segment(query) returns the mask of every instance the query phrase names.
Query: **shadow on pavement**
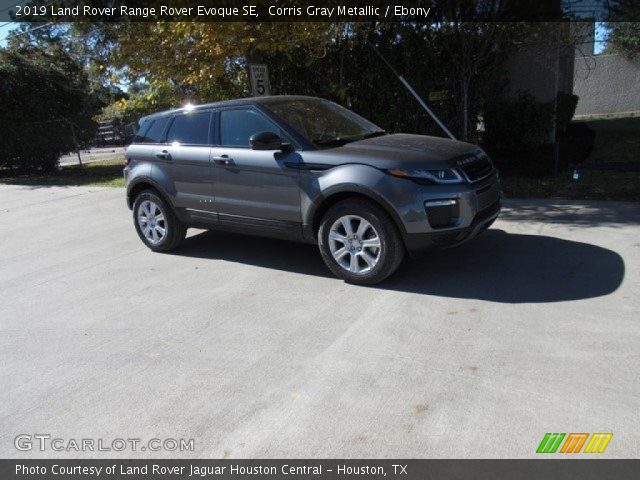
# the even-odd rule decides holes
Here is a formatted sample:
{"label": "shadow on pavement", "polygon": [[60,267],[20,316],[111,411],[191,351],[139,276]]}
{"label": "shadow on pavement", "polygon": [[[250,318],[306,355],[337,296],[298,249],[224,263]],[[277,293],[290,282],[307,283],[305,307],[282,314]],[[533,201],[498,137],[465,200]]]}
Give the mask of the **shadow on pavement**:
{"label": "shadow on pavement", "polygon": [[[616,290],[624,279],[625,267],[622,257],[613,251],[590,244],[537,235],[512,234],[496,229],[491,229],[469,243],[453,249],[430,252],[420,259],[407,258],[398,272],[389,279],[373,288],[445,297],[476,299],[505,303],[538,303],[585,299],[606,295]],[[210,231],[191,236],[175,254],[206,259],[216,259],[323,277],[332,276],[323,264],[316,246],[228,233]]]}
{"label": "shadow on pavement", "polygon": [[584,299],[606,295],[616,290],[622,282],[626,270],[622,257],[613,251],[594,245],[545,236],[535,235],[512,234],[496,229],[491,229],[474,240],[455,249],[437,251],[418,261],[410,261],[384,286],[394,290],[447,297],[477,299],[505,303],[540,303]]}

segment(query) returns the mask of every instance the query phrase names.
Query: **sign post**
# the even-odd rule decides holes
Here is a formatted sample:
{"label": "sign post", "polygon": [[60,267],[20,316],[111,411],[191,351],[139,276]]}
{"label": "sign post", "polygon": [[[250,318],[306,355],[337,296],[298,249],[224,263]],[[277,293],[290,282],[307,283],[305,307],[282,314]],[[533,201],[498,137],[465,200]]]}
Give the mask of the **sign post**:
{"label": "sign post", "polygon": [[264,64],[249,64],[249,70],[251,90],[252,96],[264,96],[270,94],[270,90],[268,72],[268,67]]}

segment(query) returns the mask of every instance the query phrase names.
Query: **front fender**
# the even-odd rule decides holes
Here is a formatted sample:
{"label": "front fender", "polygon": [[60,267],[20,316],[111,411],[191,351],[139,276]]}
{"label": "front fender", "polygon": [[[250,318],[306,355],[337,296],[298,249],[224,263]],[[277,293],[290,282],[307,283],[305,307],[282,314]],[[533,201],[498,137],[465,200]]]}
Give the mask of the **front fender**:
{"label": "front fender", "polygon": [[404,233],[405,229],[401,219],[393,205],[393,198],[401,194],[400,189],[401,185],[397,180],[378,169],[367,165],[359,164],[346,164],[321,172],[304,172],[301,177],[302,214],[303,226],[306,232],[313,228],[318,212],[322,212],[328,204],[332,202],[332,197],[339,196],[350,193],[367,197],[381,206],[393,219],[400,230]]}

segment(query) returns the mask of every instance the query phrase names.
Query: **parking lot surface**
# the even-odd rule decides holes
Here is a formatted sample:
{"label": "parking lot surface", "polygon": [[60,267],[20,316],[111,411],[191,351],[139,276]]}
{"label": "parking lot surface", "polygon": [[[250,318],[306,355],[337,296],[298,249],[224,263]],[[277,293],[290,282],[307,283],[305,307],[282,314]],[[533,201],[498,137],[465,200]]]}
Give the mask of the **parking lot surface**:
{"label": "parking lot surface", "polygon": [[[419,457],[479,458],[532,457],[545,432],[613,432],[605,458],[640,456],[640,204],[610,202],[508,201],[502,216],[486,234],[457,249],[435,252],[419,260],[409,260],[392,279],[376,287],[354,287],[330,276],[314,246],[221,233],[192,230],[183,246],[173,254],[150,253],[137,238],[122,189],[0,186],[0,457],[60,458],[169,457],[241,458],[252,457]],[[194,439],[194,452],[132,452],[18,451],[13,444],[18,434],[43,434],[68,439],[165,438]]]}

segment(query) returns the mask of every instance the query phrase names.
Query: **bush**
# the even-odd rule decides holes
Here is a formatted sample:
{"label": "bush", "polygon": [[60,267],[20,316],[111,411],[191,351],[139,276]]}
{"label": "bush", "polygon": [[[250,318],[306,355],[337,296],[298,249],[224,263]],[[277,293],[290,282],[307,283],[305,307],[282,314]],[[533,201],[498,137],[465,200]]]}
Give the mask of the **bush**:
{"label": "bush", "polygon": [[559,92],[557,98],[556,128],[559,133],[565,132],[570,123],[573,118],[579,98],[577,95],[564,93],[565,92]]}
{"label": "bush", "polygon": [[560,157],[562,166],[566,166],[579,163],[583,163],[589,156],[593,150],[595,141],[596,134],[594,130],[590,128],[584,123],[571,123],[560,136]]}
{"label": "bush", "polygon": [[514,99],[503,99],[494,103],[487,108],[484,116],[485,124],[485,137],[487,142],[500,149],[533,149],[547,143],[551,129],[553,114],[553,104],[537,102],[531,94],[522,92]]}
{"label": "bush", "polygon": [[3,122],[3,140],[0,144],[0,171],[17,173],[29,173],[55,170],[59,156],[76,148],[70,125],[75,124],[76,137],[80,143],[85,136],[92,136],[96,126],[91,119],[92,112],[89,107],[91,103],[87,78],[81,67],[62,51],[47,52],[37,49],[25,51],[0,50],[0,116]]}
{"label": "bush", "polygon": [[531,94],[520,92],[516,98],[504,98],[494,102],[487,107],[484,114],[485,130],[484,145],[497,165],[503,172],[511,174],[540,174],[549,172],[551,165],[548,143],[553,120],[554,104],[537,102]]}

